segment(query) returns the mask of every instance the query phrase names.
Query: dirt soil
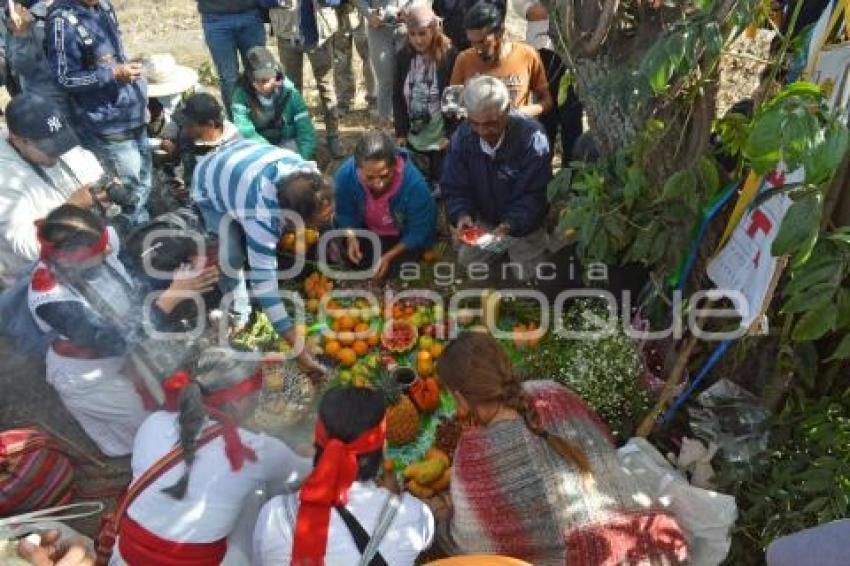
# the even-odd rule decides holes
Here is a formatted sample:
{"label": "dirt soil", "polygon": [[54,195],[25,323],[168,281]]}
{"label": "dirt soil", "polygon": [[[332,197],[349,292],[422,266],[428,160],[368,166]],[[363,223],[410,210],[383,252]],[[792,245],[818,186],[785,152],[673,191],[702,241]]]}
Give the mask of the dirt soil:
{"label": "dirt soil", "polygon": [[[113,505],[114,497],[129,481],[129,458],[109,459],[102,455],[65,410],[52,388],[45,382],[43,361],[17,354],[9,341],[0,338],[0,430],[33,423],[61,435],[78,465],[77,474],[81,498],[100,498],[108,505]],[[134,57],[152,53],[171,52],[179,62],[198,69],[202,77],[210,75],[210,62],[194,0],[159,0],[155,2],[139,0],[113,0],[121,23],[128,52]],[[723,60],[721,93],[718,106],[721,113],[735,101],[751,94],[757,83],[770,39],[768,34],[762,32],[756,40],[742,40],[730,46],[730,54]],[[359,64],[356,58],[355,68],[360,84],[354,111],[343,117],[341,131],[344,144],[350,148],[359,132],[372,123],[364,108],[364,88]],[[308,68],[305,72],[305,97],[319,118],[315,82]],[[74,522],[69,525],[89,535],[95,535],[98,519]],[[524,34],[523,23],[514,13],[509,15],[509,28],[513,36],[520,37]],[[338,164],[328,159],[326,153],[320,153],[318,160],[327,172],[332,173]],[[3,90],[0,94],[0,104],[5,105],[9,97]],[[274,39],[270,38],[270,46],[275,54]]]}

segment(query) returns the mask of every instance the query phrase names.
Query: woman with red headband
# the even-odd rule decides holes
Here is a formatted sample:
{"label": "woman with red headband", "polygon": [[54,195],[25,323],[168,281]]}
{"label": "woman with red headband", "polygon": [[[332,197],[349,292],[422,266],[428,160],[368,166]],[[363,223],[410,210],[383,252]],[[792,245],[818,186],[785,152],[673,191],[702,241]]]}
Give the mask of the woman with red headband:
{"label": "woman with red headband", "polygon": [[[130,453],[134,435],[147,414],[140,397],[130,380],[122,374],[128,343],[126,325],[137,317],[141,326],[141,305],[136,300],[136,286],[118,259],[119,245],[117,235],[93,212],[65,204],[52,211],[37,227],[41,252],[28,292],[29,307],[40,330],[55,336],[46,356],[46,379],[57,391],[65,406],[103,453],[109,456],[123,456]],[[197,277],[176,277],[168,289],[157,298],[151,310],[155,316],[169,313],[186,298],[186,292],[207,290],[215,285],[218,274],[215,268],[201,272]],[[108,305],[112,318],[105,315],[103,305]]]}
{"label": "woman with red headband", "polygon": [[412,565],[419,554],[430,546],[434,533],[433,515],[424,504],[408,494],[398,496],[375,483],[382,462],[385,439],[385,407],[381,394],[368,388],[339,387],[329,390],[320,401],[315,436],[316,453],[315,466],[296,495],[275,497],[263,507],[254,534],[254,564],[260,566],[343,566],[360,564],[398,566]]}
{"label": "woman with red headband", "polygon": [[[134,566],[217,566],[228,556],[227,563],[250,563],[251,533],[259,508],[256,494],[274,481],[278,493],[289,484],[291,490],[310,471],[310,461],[297,455],[279,440],[237,426],[255,412],[262,380],[257,363],[235,359],[236,352],[222,348],[209,348],[202,353],[193,376],[181,371],[165,380],[166,410],[153,413],[142,425],[135,439],[132,462],[134,482],[152,469],[154,479],[134,497],[119,525],[118,537],[110,564]],[[176,446],[182,447],[181,462],[163,470],[166,454]],[[215,424],[222,432],[203,443]],[[132,483],[128,493],[135,492]]]}

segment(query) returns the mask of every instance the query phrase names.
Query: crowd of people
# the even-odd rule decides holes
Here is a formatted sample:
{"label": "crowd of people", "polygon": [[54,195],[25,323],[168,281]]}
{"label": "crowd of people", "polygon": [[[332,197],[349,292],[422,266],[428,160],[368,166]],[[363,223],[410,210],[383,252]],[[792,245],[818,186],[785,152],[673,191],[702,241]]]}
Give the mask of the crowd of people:
{"label": "crowd of people", "polygon": [[[674,563],[686,559],[688,542],[672,515],[639,502],[645,486],[620,470],[607,428],[573,393],[548,381],[520,383],[499,343],[485,333],[465,332],[447,346],[438,372],[468,425],[455,456],[451,496],[422,501],[400,491],[383,468],[385,401],[371,388],[340,387],[322,396],[313,445],[294,447],[251,430],[246,421],[256,408],[261,381],[255,362],[238,361],[226,347],[181,352],[184,343],[150,345],[156,333],[186,333],[207,313],[220,313],[233,333],[261,309],[279,335],[294,346],[299,339],[294,319],[280,297],[281,237],[304,227],[341,230],[339,261],[383,281],[426,252],[438,237],[438,211],[444,207],[458,250],[458,264],[513,262],[522,265],[519,278],[528,279],[553,245],[546,229],[547,195],[558,134],[562,159],[569,160],[581,128],[581,108],[571,92],[560,105],[557,94],[564,70],[548,39],[548,17],[540,3],[517,2],[515,8],[528,19],[528,44],[506,36],[504,1],[437,1],[433,6],[396,0],[297,2],[270,0],[198,0],[203,32],[220,79],[220,94],[199,87],[197,74],[165,54],[132,61],[125,51],[117,14],[108,0],[15,0],[2,17],[5,78],[19,89],[4,111],[8,133],[0,137],[0,311],[17,339],[42,344],[48,382],[91,440],[109,457],[132,455],[132,494],[110,564],[413,564],[424,550],[450,555],[493,553],[514,556],[534,564],[651,562]],[[356,97],[350,55],[355,48],[365,63],[368,103],[379,126],[362,134],[348,155],[339,138],[339,121]],[[331,179],[317,166],[317,129],[302,92],[305,54],[316,78],[328,153],[342,160]],[[475,228],[505,239],[505,247],[485,251],[462,240],[463,231]],[[48,536],[42,549],[23,544],[21,554],[48,565],[62,552]],[[305,349],[296,359],[306,373],[328,371]],[[143,385],[146,371],[161,383],[165,400],[153,398]],[[263,9],[267,9],[279,56],[267,48]]]}

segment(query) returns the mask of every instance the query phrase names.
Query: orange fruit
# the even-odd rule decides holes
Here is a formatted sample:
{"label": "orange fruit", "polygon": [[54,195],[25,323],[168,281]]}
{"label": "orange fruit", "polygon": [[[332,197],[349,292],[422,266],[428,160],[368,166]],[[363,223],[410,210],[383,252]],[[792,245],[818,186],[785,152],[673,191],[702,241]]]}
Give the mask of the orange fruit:
{"label": "orange fruit", "polygon": [[429,351],[432,358],[435,359],[439,358],[442,354],[444,349],[443,345],[439,343],[435,343],[431,345]]}
{"label": "orange fruit", "polygon": [[353,330],[356,325],[356,321],[352,317],[346,314],[341,317],[338,320],[340,326],[340,330]]}
{"label": "orange fruit", "polygon": [[429,359],[424,361],[420,359],[417,366],[418,372],[421,377],[428,377],[434,373],[434,367],[433,362]]}
{"label": "orange fruit", "polygon": [[371,333],[373,334],[369,334],[366,341],[369,346],[373,347],[377,346],[380,342],[380,336],[376,333]]}
{"label": "orange fruit", "polygon": [[328,356],[334,357],[338,354],[341,349],[341,345],[338,341],[334,340],[329,340],[324,347],[324,351]]}
{"label": "orange fruit", "polygon": [[358,356],[363,356],[369,351],[369,346],[367,342],[363,340],[357,340],[353,343],[352,347],[355,352]]}
{"label": "orange fruit", "polygon": [[362,322],[360,323],[359,323],[355,326],[354,331],[359,334],[364,334],[368,332],[370,327],[368,323]]}
{"label": "orange fruit", "polygon": [[420,364],[423,363],[427,363],[432,362],[432,357],[430,352],[426,350],[420,350],[417,355],[417,360]]}
{"label": "orange fruit", "polygon": [[296,241],[296,237],[294,233],[290,232],[283,235],[281,241],[281,246],[286,250],[293,250],[295,246]]}
{"label": "orange fruit", "polygon": [[347,346],[351,346],[355,342],[356,338],[355,334],[350,331],[343,331],[338,334],[338,339],[341,344]]}
{"label": "orange fruit", "polygon": [[342,348],[338,354],[338,359],[343,366],[347,367],[351,367],[356,363],[357,359],[357,355],[353,349],[349,348]]}
{"label": "orange fruit", "polygon": [[332,357],[336,355],[342,347],[340,343],[335,340],[328,340],[325,346],[325,353]]}
{"label": "orange fruit", "polygon": [[332,322],[331,327],[333,331],[338,332],[342,330],[341,325],[339,320],[337,319]]}

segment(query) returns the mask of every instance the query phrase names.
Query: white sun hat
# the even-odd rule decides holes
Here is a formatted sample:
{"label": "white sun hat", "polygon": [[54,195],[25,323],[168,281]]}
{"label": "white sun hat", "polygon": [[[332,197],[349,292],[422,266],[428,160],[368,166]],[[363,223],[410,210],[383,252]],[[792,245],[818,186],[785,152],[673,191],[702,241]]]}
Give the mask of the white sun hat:
{"label": "white sun hat", "polygon": [[166,53],[162,54],[153,54],[144,59],[144,75],[148,82],[148,98],[167,97],[183,93],[198,83],[198,73],[193,69],[182,65],[178,65],[171,54]]}

